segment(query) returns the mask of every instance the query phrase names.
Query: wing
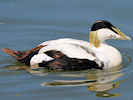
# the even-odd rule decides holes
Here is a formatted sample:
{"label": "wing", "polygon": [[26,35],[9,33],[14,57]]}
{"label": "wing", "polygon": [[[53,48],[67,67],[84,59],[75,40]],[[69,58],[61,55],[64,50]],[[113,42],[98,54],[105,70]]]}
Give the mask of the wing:
{"label": "wing", "polygon": [[32,65],[31,66],[32,70],[33,68],[44,67],[50,70],[82,70],[94,68],[98,69],[102,69],[102,68],[98,66],[98,65],[95,61],[87,60],[89,59],[84,59],[70,58],[61,52],[59,51],[52,50],[41,54],[39,54],[33,57],[33,59],[31,61],[35,62],[31,64],[34,64]]}
{"label": "wing", "polygon": [[84,59],[95,60],[95,55],[87,50],[83,47],[79,46],[81,45],[69,44],[55,44],[57,45],[52,44],[54,45],[49,45],[44,47],[39,50],[39,54],[44,53],[48,51],[49,51],[53,50],[62,52],[62,53],[70,58],[75,58]]}
{"label": "wing", "polygon": [[65,44],[72,44],[80,46],[86,49],[87,51],[92,52],[93,52],[93,47],[89,42],[81,40],[74,39],[68,38],[64,38],[60,39],[54,40],[44,42],[39,45],[44,45],[44,46],[48,45],[52,45]]}
{"label": "wing", "polygon": [[[39,65],[37,64],[43,63],[43,67],[46,63],[46,62],[53,61],[57,63],[59,59],[57,58],[65,57],[61,59],[68,58],[66,59],[66,61],[60,59],[60,67],[64,62],[66,63],[68,61],[67,59],[71,58],[69,59],[71,59],[75,58],[73,59],[77,59],[77,63],[78,61],[78,59],[85,59],[89,61],[94,61],[96,58],[94,54],[89,52],[84,48],[80,46],[75,44],[71,44],[65,43],[64,44],[59,43],[57,44],[45,45],[44,47],[39,50],[38,54],[33,56],[30,62],[30,64],[32,68],[35,68]],[[56,65],[55,63],[54,65]]]}

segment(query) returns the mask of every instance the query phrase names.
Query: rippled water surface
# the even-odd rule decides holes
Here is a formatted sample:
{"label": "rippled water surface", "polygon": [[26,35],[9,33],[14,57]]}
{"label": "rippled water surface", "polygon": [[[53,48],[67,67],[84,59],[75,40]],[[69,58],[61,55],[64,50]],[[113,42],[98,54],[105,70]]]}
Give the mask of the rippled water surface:
{"label": "rippled water surface", "polygon": [[[9,48],[17,50],[26,50],[32,48],[36,46],[40,43],[47,40],[56,39],[66,37],[84,40],[88,42],[88,37],[89,29],[94,21],[101,19],[105,19],[110,21],[117,27],[132,38],[133,38],[133,0],[69,0],[0,0],[0,48]],[[133,64],[132,60],[133,56],[133,42],[116,40],[110,40],[106,42],[113,46],[119,49],[123,56],[124,61],[122,66],[119,66],[114,69],[106,70],[102,71],[98,70],[76,71],[64,72],[49,72],[43,69],[35,71],[29,69],[28,70],[26,66],[19,63],[12,57],[9,56],[0,51],[0,100],[30,100],[28,99],[37,100],[101,100],[105,99],[112,100],[133,100]]]}

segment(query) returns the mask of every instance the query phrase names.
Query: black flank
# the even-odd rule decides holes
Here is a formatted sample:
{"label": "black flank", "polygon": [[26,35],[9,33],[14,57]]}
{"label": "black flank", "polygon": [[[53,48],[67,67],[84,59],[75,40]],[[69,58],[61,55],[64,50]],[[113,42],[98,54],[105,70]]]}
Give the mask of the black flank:
{"label": "black flank", "polygon": [[[74,58],[70,58],[63,54],[59,51],[49,51],[45,54],[48,54],[48,56],[55,57],[54,61],[53,59],[52,61],[39,63],[40,68],[41,67],[44,67],[50,70],[75,70],[79,71],[80,70],[93,69],[91,68],[98,69],[102,69],[102,67],[100,67],[93,61],[86,59],[80,59]],[[57,56],[58,55],[62,54],[61,55],[63,56]],[[55,56],[56,55],[56,58]]]}

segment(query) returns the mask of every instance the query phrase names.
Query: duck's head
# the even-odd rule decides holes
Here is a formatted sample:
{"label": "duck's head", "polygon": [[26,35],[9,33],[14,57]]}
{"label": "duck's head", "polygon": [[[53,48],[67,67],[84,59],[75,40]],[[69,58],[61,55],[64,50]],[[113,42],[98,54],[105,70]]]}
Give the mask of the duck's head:
{"label": "duck's head", "polygon": [[108,21],[104,20],[101,20],[97,21],[92,25],[91,30],[89,35],[89,39],[90,43],[96,47],[99,47],[101,43],[103,43],[105,40],[110,39],[114,39],[127,40],[131,40],[131,38],[127,36],[122,32],[114,26]]}

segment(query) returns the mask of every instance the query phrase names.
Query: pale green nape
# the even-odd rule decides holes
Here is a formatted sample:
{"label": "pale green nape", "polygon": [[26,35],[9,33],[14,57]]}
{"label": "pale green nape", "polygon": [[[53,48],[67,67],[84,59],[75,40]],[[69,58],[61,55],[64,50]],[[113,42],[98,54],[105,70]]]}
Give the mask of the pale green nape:
{"label": "pale green nape", "polygon": [[89,42],[94,46],[98,48],[99,46],[100,48],[100,40],[98,38],[98,32],[96,31],[91,31],[89,34]]}

